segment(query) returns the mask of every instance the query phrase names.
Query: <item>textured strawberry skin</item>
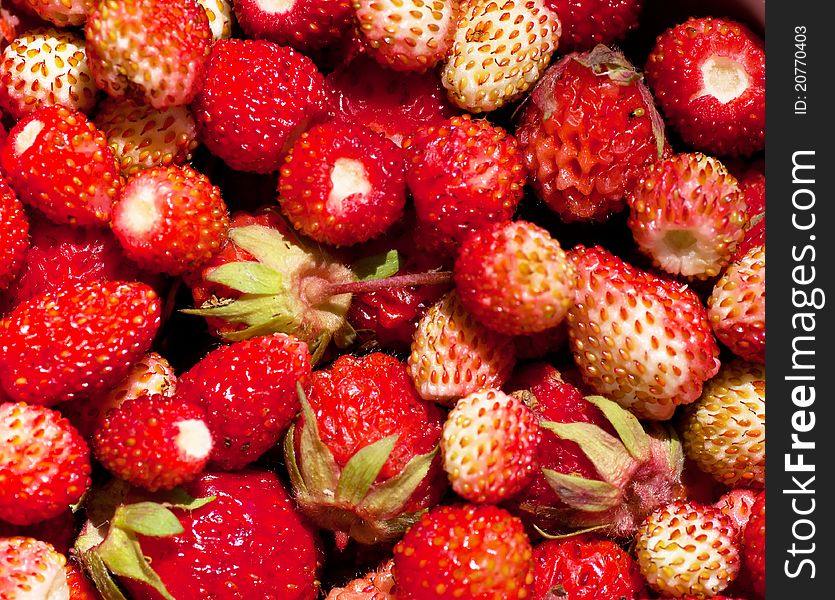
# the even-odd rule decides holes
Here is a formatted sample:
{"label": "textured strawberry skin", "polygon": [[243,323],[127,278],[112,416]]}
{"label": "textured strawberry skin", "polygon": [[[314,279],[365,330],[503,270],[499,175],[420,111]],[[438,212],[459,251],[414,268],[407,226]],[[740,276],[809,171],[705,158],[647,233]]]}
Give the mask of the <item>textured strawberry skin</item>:
{"label": "textured strawberry skin", "polygon": [[60,512],[57,516],[38,521],[29,525],[16,525],[0,520],[0,538],[15,537],[29,537],[49,543],[60,553],[68,555],[76,536],[76,529],[75,520],[69,505],[64,511]]}
{"label": "textured strawberry skin", "polygon": [[238,23],[247,36],[257,39],[264,39],[308,53],[322,48],[337,41],[350,27],[352,20],[352,8],[350,0],[293,0],[288,9],[272,12],[262,7],[260,0],[236,0],[234,4],[235,15]]}
{"label": "textured strawberry skin", "polygon": [[82,25],[96,4],[95,0],[21,0],[20,3],[27,6],[43,19],[62,27]]}
{"label": "textured strawberry skin", "polygon": [[22,205],[14,192],[8,185],[5,179],[0,174],[0,289],[7,287],[13,280],[21,268],[29,245],[29,222]]}
{"label": "textured strawberry skin", "polygon": [[754,589],[761,596],[765,595],[766,556],[765,551],[765,507],[766,497],[765,492],[759,492],[751,510],[751,515],[743,533],[744,553],[744,564],[750,574]]}
{"label": "textured strawberry skin", "polygon": [[576,50],[587,50],[598,44],[609,44],[623,37],[638,25],[638,18],[644,0],[544,0],[545,5],[559,15],[562,26],[562,30],[559,42],[559,51],[564,54]]}
{"label": "textured strawberry skin", "polygon": [[14,537],[10,538],[0,538],[0,597],[11,600],[30,598],[40,598],[55,597],[55,590],[61,591],[61,582],[65,577],[66,557],[55,550],[52,546],[45,542],[25,537]]}

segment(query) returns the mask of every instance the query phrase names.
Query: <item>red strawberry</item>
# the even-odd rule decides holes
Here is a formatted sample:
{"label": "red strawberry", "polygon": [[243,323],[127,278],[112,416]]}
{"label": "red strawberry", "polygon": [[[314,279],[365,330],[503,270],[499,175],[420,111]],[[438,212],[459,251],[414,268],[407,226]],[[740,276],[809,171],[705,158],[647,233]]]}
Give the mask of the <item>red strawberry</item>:
{"label": "red strawberry", "polygon": [[644,167],[663,157],[665,150],[663,125],[640,75],[621,53],[600,45],[590,52],[570,54],[551,66],[528,98],[518,122],[516,133],[530,171],[530,180],[541,199],[565,221],[600,221],[622,208],[624,195],[633,188]]}
{"label": "red strawberry", "polygon": [[747,169],[736,174],[741,190],[744,192],[749,215],[749,221],[745,229],[745,235],[732,257],[732,261],[736,261],[748,252],[752,247],[765,245],[765,176],[763,170],[763,165],[756,163]]}
{"label": "red strawberry", "polygon": [[325,600],[396,600],[397,588],[393,573],[393,559],[382,564],[379,569],[370,573],[363,577],[351,581],[343,587],[332,588]]}
{"label": "red strawberry", "polygon": [[211,456],[212,463],[224,469],[239,469],[256,459],[273,446],[286,431],[299,409],[299,402],[296,392],[297,383],[306,381],[311,372],[310,357],[306,344],[285,334],[257,337],[215,349],[182,376],[174,398],[202,407],[215,443]]}
{"label": "red strawberry", "polygon": [[67,585],[65,568],[66,557],[58,552],[48,543],[24,537],[0,538],[0,598],[12,600],[65,598],[69,598],[69,589]]}
{"label": "red strawberry", "polygon": [[736,180],[718,160],[699,153],[678,154],[650,166],[627,197],[627,203],[630,209],[629,226],[641,251],[651,257],[654,264],[668,273],[701,279],[715,277],[727,263],[744,235],[743,227],[748,221],[748,211],[744,194],[739,187]]}
{"label": "red strawberry", "polygon": [[205,85],[193,104],[201,140],[209,149],[235,170],[268,173],[279,169],[284,155],[297,136],[323,117],[324,96],[323,79],[310,59],[290,49],[267,41],[249,40],[224,40],[214,44],[206,68]]}
{"label": "red strawberry", "polygon": [[22,3],[26,5],[40,17],[62,27],[83,25],[88,15],[92,11],[96,4],[95,0],[22,0]]}
{"label": "red strawberry", "polygon": [[119,478],[139,487],[151,491],[171,489],[198,476],[207,464],[213,443],[203,410],[195,404],[160,395],[146,395],[128,400],[108,412],[96,434],[93,443],[93,454],[102,465]]}
{"label": "red strawberry", "polygon": [[335,531],[344,541],[348,536],[364,544],[393,541],[427,508],[437,503],[445,489],[445,478],[437,451],[444,416],[438,407],[419,398],[404,367],[396,358],[380,353],[373,353],[362,358],[342,355],[329,368],[313,372],[309,394],[302,406],[302,414],[291,429],[285,442],[285,459],[299,506],[319,527]]}
{"label": "red strawberry", "polygon": [[29,525],[14,525],[4,521],[0,521],[0,538],[15,537],[30,537],[51,544],[56,550],[64,555],[68,554],[76,536],[76,526],[74,516],[69,505],[64,511],[60,512],[57,516],[38,521]]}
{"label": "red strawberry", "polygon": [[461,117],[454,117],[442,124],[423,127],[403,142],[407,153],[407,183],[413,195],[418,221],[443,237],[447,247],[453,247],[462,241],[471,231],[510,219],[522,197],[526,173],[517,141],[503,129],[492,125],[486,120],[471,120],[469,114]]}
{"label": "red strawberry", "polygon": [[763,149],[765,116],[765,55],[763,42],[745,26],[730,20],[706,17],[693,18],[666,31],[659,36],[646,64],[646,76],[667,120],[678,132],[685,142],[699,150],[718,155],[747,155]]}
{"label": "red strawberry", "polygon": [[556,13],[560,17],[562,31],[559,43],[559,52],[566,53],[577,50],[589,50],[597,44],[609,44],[620,39],[637,26],[643,0],[545,0],[545,5]]}
{"label": "red strawberry", "polygon": [[735,488],[721,496],[714,506],[719,509],[725,514],[731,517],[737,530],[739,536],[741,536],[752,513],[752,508],[756,500],[758,495],[756,491],[750,489],[740,488]]}
{"label": "red strawberry", "polygon": [[0,62],[0,106],[18,119],[44,106],[60,105],[72,110],[89,113],[95,105],[97,90],[88,66],[84,39],[70,32],[48,29],[31,31],[14,40],[3,52]]}
{"label": "red strawberry", "polygon": [[317,241],[334,245],[350,245],[366,241],[382,234],[402,215],[406,199],[403,156],[400,149],[382,135],[361,126],[332,121],[308,130],[298,139],[290,150],[282,167],[278,190],[281,208],[295,228]]}
{"label": "red strawberry", "polygon": [[83,225],[103,224],[109,220],[112,204],[121,186],[118,166],[103,134],[81,113],[57,106],[43,108],[20,120],[11,130],[0,155],[2,167],[22,201],[39,209],[55,222]]}
{"label": "red strawberry", "polygon": [[360,34],[369,55],[382,64],[395,70],[423,72],[432,68],[445,57],[451,45],[458,15],[458,4],[451,0],[352,0]]}
{"label": "red strawberry", "polygon": [[2,323],[2,341],[0,345],[0,381],[9,397],[15,400],[48,405],[100,392],[119,382],[148,349],[160,324],[160,303],[157,294],[143,283],[95,282],[65,288],[27,300],[14,309]]}
{"label": "red strawberry", "polygon": [[190,103],[202,84],[202,77],[212,38],[206,13],[195,0],[125,0],[121,2],[102,2],[90,13],[85,27],[90,67],[97,84],[109,95],[116,98],[128,96],[138,100],[143,99],[157,109]]}
{"label": "red strawberry", "polygon": [[765,596],[765,570],[766,566],[765,535],[765,503],[766,499],[765,492],[759,492],[751,510],[751,515],[745,527],[742,537],[744,548],[744,565],[750,574],[755,591],[761,596]]}
{"label": "red strawberry", "polygon": [[7,287],[14,279],[24,262],[29,242],[29,222],[23,207],[13,190],[9,187],[4,178],[0,174],[0,289]]}
{"label": "red strawberry", "polygon": [[570,252],[578,273],[576,295],[567,317],[570,347],[585,383],[596,392],[613,400],[645,419],[665,420],[671,417],[677,405],[691,403],[701,395],[703,383],[716,374],[719,368],[718,349],[710,328],[706,309],[694,292],[686,286],[637,269],[600,247],[587,248],[579,246]]}
{"label": "red strawberry", "polygon": [[556,327],[562,322],[573,299],[575,270],[557,240],[553,239],[545,229],[525,220],[492,225],[472,233],[460,247],[455,264],[454,277],[458,293],[465,308],[486,327],[510,335],[532,334]]}
{"label": "red strawberry", "polygon": [[339,116],[384,134],[400,147],[404,137],[411,134],[420,127],[437,125],[457,112],[446,99],[446,94],[437,77],[431,73],[419,74],[412,72],[392,72],[367,57],[359,57],[338,67],[326,77],[325,82],[331,108]]}
{"label": "red strawberry", "polygon": [[203,175],[189,167],[170,166],[142,171],[128,179],[113,208],[112,217],[112,229],[128,256],[137,263],[153,271],[179,275],[199,268],[217,253],[225,240],[229,224],[228,212],[219,190]]}
{"label": "red strawberry", "polygon": [[275,2],[271,0],[235,0],[234,11],[241,28],[247,36],[258,39],[265,39],[282,45],[291,46],[302,53],[318,50],[339,40],[351,25],[352,10],[350,0],[289,0],[281,2]]}
{"label": "red strawberry", "polygon": [[394,564],[395,577],[398,584],[398,598],[404,600],[453,599],[465,597],[489,600],[505,600],[529,598],[533,590],[533,569],[531,545],[520,521],[502,509],[493,506],[468,504],[438,507],[423,515],[395,547]]}
{"label": "red strawberry", "polygon": [[85,574],[77,559],[71,555],[66,564],[66,580],[69,591],[69,600],[103,600],[103,598],[95,587],[94,583]]}
{"label": "red strawberry", "polygon": [[637,565],[630,555],[611,540],[585,535],[580,535],[562,539],[548,540],[538,545],[534,550],[534,600],[545,600],[564,597],[573,600],[636,600],[644,590],[645,585]]}
{"label": "red strawberry", "polygon": [[90,459],[88,446],[71,424],[56,411],[42,406],[32,406],[25,403],[0,403],[0,439],[3,449],[0,461],[0,518],[15,525],[28,525],[58,516],[79,500],[90,484]]}

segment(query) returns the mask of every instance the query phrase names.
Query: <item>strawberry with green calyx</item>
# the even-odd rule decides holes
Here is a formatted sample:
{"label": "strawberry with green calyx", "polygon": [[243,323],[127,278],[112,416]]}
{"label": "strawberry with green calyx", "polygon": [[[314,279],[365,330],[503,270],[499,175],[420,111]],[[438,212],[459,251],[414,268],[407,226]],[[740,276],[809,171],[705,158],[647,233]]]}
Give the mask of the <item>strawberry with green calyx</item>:
{"label": "strawberry with green calyx", "polygon": [[350,537],[366,545],[393,541],[418,519],[424,510],[437,503],[446,486],[438,449],[443,421],[442,410],[417,395],[403,365],[393,357],[379,353],[373,353],[361,359],[345,355],[336,360],[330,368],[314,372],[308,397],[299,386],[302,414],[285,438],[284,453],[296,500],[302,511],[318,526],[336,532],[338,546],[342,546]]}

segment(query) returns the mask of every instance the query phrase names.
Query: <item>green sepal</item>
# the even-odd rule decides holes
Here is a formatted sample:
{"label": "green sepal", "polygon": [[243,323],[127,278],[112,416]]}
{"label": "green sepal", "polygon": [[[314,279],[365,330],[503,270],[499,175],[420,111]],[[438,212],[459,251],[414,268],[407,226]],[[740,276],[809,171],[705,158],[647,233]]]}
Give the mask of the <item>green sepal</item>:
{"label": "green sepal", "polygon": [[403,507],[426,476],[433,460],[438,452],[438,445],[433,450],[427,453],[413,457],[399,474],[376,487],[366,495],[360,507],[372,513],[381,515],[397,513]]}
{"label": "green sepal", "polygon": [[327,496],[332,496],[336,493],[338,467],[332,454],[319,436],[316,418],[309,404],[301,384],[297,383],[297,391],[301,404],[304,423],[300,441],[300,454],[302,458],[300,467],[302,476],[307,488],[320,491]]}
{"label": "green sepal", "polygon": [[647,461],[650,457],[651,450],[650,445],[650,439],[637,417],[632,413],[613,401],[601,396],[587,396],[585,399],[600,409],[603,414],[616,431],[623,445],[633,458],[641,462]]}
{"label": "green sepal", "polygon": [[295,424],[291,424],[285,436],[283,446],[286,467],[289,475],[291,484],[297,495],[304,495],[308,493],[307,487],[299,469],[296,458],[295,447]]}
{"label": "green sepal", "polygon": [[350,323],[346,320],[338,330],[333,335],[333,340],[337,347],[341,349],[347,348],[354,344],[357,338],[357,332]]}
{"label": "green sepal", "polygon": [[350,268],[355,274],[359,281],[364,281],[381,279],[395,275],[401,269],[402,258],[400,254],[397,250],[392,249],[385,253],[362,258],[352,264]]}
{"label": "green sepal", "polygon": [[533,523],[533,528],[546,539],[553,540],[566,539],[593,532],[607,529],[610,525],[605,524],[574,530],[570,532],[562,534],[556,534],[548,533],[537,525]]}
{"label": "green sepal", "polygon": [[114,579],[101,557],[97,555],[95,551],[88,551],[76,553],[84,570],[93,582],[95,587],[104,600],[128,600]]}
{"label": "green sepal", "polygon": [[400,435],[394,434],[362,448],[353,455],[343,469],[338,482],[336,493],[336,501],[343,501],[352,505],[359,505],[365,497],[391,453]]}
{"label": "green sepal", "polygon": [[288,254],[297,255],[305,255],[306,251],[290,241],[280,232],[273,228],[260,225],[250,225],[230,229],[228,235],[231,241],[250,254],[259,262],[271,268],[278,273],[288,272]]}
{"label": "green sepal", "polygon": [[120,506],[116,509],[111,526],[143,535],[157,537],[166,537],[181,534],[184,530],[179,520],[171,510],[160,504],[153,502],[139,502]]}
{"label": "green sepal", "polygon": [[245,295],[235,300],[201,308],[189,309],[184,309],[180,312],[192,315],[207,317],[219,318],[232,323],[243,323],[251,327],[263,325],[268,322],[286,323],[286,327],[296,327],[298,323],[283,297],[276,295]]}
{"label": "green sepal", "polygon": [[281,274],[269,266],[258,262],[241,261],[223,264],[211,270],[205,277],[208,281],[220,284],[243,293],[261,295],[274,295],[283,292],[285,288]]}
{"label": "green sepal", "polygon": [[592,70],[598,76],[607,76],[614,82],[624,86],[642,79],[642,76],[626,58],[622,52],[610,48],[603,44],[599,44],[587,54],[575,57],[574,60]]}
{"label": "green sepal", "polygon": [[560,473],[543,467],[542,472],[551,487],[563,502],[576,509],[588,512],[601,512],[617,506],[621,501],[621,493],[618,488],[604,481],[592,480],[577,476]]}
{"label": "green sepal", "polygon": [[201,498],[194,498],[187,493],[183,488],[178,487],[164,493],[159,504],[165,507],[186,510],[196,510],[216,500],[216,496],[209,496]]}
{"label": "green sepal", "polygon": [[648,428],[648,435],[663,444],[665,453],[671,473],[675,473],[677,479],[683,470],[685,459],[685,455],[681,441],[674,427],[660,423],[651,423]]}
{"label": "green sepal", "polygon": [[111,527],[105,540],[94,550],[110,572],[116,575],[141,581],[151,586],[166,600],[174,600],[162,581],[152,568],[143,554],[135,534],[117,527]]}

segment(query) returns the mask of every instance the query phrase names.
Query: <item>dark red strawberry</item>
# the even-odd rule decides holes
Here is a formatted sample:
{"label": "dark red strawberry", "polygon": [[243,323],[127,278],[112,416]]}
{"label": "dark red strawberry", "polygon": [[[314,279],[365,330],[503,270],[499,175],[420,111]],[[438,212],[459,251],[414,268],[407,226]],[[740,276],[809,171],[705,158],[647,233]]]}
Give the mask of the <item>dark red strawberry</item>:
{"label": "dark red strawberry", "polygon": [[93,582],[84,572],[76,557],[70,554],[66,564],[66,580],[69,591],[69,600],[103,600],[103,598],[96,588]]}
{"label": "dark red strawberry", "polygon": [[765,595],[766,562],[765,537],[766,529],[765,504],[766,500],[765,492],[760,492],[751,510],[751,515],[745,527],[742,538],[744,546],[744,565],[750,575],[754,590],[761,596]]}
{"label": "dark red strawberry", "polygon": [[23,207],[14,192],[0,173],[0,289],[6,288],[13,280],[22,267],[29,244],[29,221]]}
{"label": "dark red strawberry", "polygon": [[279,2],[271,0],[235,0],[234,5],[235,16],[241,28],[248,37],[268,40],[282,45],[291,46],[297,50],[308,53],[322,48],[339,40],[351,26],[353,13],[350,0],[290,0]]}
{"label": "dark red strawberry", "polygon": [[577,50],[589,50],[597,44],[609,44],[622,38],[638,25],[638,18],[644,0],[545,0],[545,4],[559,16],[562,27],[558,50],[563,54]]}
{"label": "dark red strawberry", "polygon": [[[0,538],[11,537],[29,537],[49,543],[60,553],[67,555],[76,536],[76,525],[72,510],[68,507],[63,511],[54,517],[38,521],[29,525],[16,525],[0,520]],[[60,448],[54,448],[56,454],[60,453]]]}

